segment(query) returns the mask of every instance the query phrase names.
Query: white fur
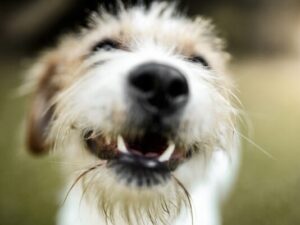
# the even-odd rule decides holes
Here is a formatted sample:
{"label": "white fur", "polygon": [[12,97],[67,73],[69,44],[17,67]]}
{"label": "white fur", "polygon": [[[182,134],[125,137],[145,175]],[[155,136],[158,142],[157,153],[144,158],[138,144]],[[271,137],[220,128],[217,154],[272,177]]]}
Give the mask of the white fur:
{"label": "white fur", "polygon": [[[176,175],[180,179],[182,180],[190,192],[193,206],[194,221],[194,225],[221,225],[220,210],[221,204],[228,193],[235,179],[239,163],[239,159],[237,150],[238,146],[237,142],[232,157],[230,157],[221,149],[214,152],[210,161],[203,173],[203,169],[199,170],[199,163],[202,159],[194,159],[179,170]],[[104,219],[97,213],[96,206],[85,202],[82,198],[82,192],[81,188],[76,188],[70,195],[60,212],[58,219],[58,225],[99,225],[106,224]],[[192,224],[190,212],[186,209],[178,218],[174,224],[175,225],[187,225]],[[195,185],[195,178],[196,176],[199,184]],[[191,173],[191,169],[195,169],[195,173]]]}
{"label": "white fur", "polygon": [[[182,209],[173,221],[167,221],[173,225],[192,225],[192,219],[195,225],[220,225],[220,205],[229,191],[236,175],[238,164],[238,153],[239,145],[234,123],[235,111],[230,102],[230,91],[225,74],[225,54],[220,50],[219,39],[211,37],[208,24],[199,19],[194,22],[176,14],[164,4],[155,4],[148,12],[140,8],[136,8],[120,13],[120,20],[105,14],[99,19],[94,19],[93,29],[85,31],[82,38],[76,41],[83,44],[77,46],[79,51],[87,43],[93,42],[102,37],[112,35],[114,27],[125,27],[130,34],[126,44],[130,47],[130,51],[117,50],[113,52],[97,53],[85,59],[78,69],[72,73],[71,83],[55,97],[57,119],[52,124],[49,140],[54,140],[56,144],[54,147],[70,165],[66,173],[69,182],[66,189],[70,187],[81,169],[85,169],[100,161],[87,151],[82,142],[82,131],[92,128],[107,136],[114,137],[119,134],[126,124],[126,119],[129,113],[130,100],[125,94],[126,80],[130,71],[137,66],[149,62],[156,62],[169,65],[176,68],[183,73],[187,80],[190,92],[190,98],[181,118],[181,123],[177,132],[180,144],[187,148],[196,144],[198,153],[181,165],[173,172],[173,176],[180,181],[190,194],[191,198],[193,220],[188,207]],[[92,188],[87,190],[82,185],[76,185],[71,191],[59,214],[58,225],[105,225],[107,221],[97,205],[102,199],[97,199],[97,191],[110,190],[112,194],[119,196],[132,194],[131,187],[124,187],[118,182],[107,168],[99,168],[91,175],[87,175],[92,184]],[[202,65],[191,62],[176,50],[182,43],[194,42],[195,47],[192,51],[197,51],[209,61],[212,69],[206,68]],[[177,187],[171,182],[163,187],[158,187],[149,191],[149,196],[160,194],[166,198],[173,198]],[[116,225],[127,225],[121,216],[115,216]],[[143,206],[143,194],[137,199],[133,200]],[[146,219],[144,225],[151,225],[150,221]],[[139,114],[133,115],[138,120]]]}

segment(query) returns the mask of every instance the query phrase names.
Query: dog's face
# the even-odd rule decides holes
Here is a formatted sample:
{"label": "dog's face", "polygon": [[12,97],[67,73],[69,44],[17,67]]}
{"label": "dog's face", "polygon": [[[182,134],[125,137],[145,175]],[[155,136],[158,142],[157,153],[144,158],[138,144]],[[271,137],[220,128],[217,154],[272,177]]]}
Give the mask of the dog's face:
{"label": "dog's face", "polygon": [[[94,15],[91,27],[78,35],[65,38],[59,48],[45,55],[34,71],[35,96],[29,120],[28,143],[34,152],[44,152],[48,149],[53,148],[64,155],[64,159],[74,164],[73,170],[87,169],[83,180],[92,187],[88,192],[100,197],[104,208],[117,202],[127,202],[124,206],[128,207],[127,197],[131,196],[131,201],[142,202],[150,207],[152,201],[169,202],[172,197],[178,209],[184,194],[180,189],[180,180],[193,186],[199,182],[197,175],[201,167],[199,159],[218,148],[226,149],[231,142],[233,130],[233,110],[229,101],[230,94],[225,69],[226,54],[222,52],[221,41],[214,36],[211,25],[203,19],[189,20],[178,15],[171,9],[162,4],[154,5],[148,10],[137,8],[121,11],[116,17],[105,13],[102,17]],[[189,173],[186,177],[194,177],[188,181],[180,175],[183,170]],[[144,195],[135,195],[143,191]],[[110,192],[115,193],[109,198]]]}

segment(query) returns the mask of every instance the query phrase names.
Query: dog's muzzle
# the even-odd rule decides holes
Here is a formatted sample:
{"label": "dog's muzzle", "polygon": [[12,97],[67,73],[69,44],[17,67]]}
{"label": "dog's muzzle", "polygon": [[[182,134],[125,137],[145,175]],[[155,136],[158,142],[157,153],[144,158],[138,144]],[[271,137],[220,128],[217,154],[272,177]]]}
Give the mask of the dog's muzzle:
{"label": "dog's muzzle", "polygon": [[93,130],[84,134],[84,139],[89,150],[95,155],[101,159],[107,161],[106,166],[114,170],[119,180],[124,182],[128,185],[132,185],[140,187],[146,186],[149,187],[165,183],[171,176],[171,172],[176,169],[179,164],[185,160],[190,152],[177,145],[175,139],[177,126],[180,120],[180,116],[189,98],[189,90],[187,81],[185,77],[180,71],[173,67],[166,65],[155,63],[147,63],[137,67],[129,73],[127,85],[127,94],[131,103],[130,110],[138,113],[140,118],[138,123],[132,117],[128,119],[127,125],[132,129],[143,131],[141,136],[132,136],[122,132],[118,135],[113,137],[109,137],[102,135],[95,135]]}

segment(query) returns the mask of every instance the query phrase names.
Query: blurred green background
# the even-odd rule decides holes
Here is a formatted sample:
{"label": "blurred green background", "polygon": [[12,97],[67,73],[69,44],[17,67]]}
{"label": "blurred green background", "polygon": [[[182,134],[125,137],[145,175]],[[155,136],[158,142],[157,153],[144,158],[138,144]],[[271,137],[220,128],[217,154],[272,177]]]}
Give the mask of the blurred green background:
{"label": "blurred green background", "polygon": [[[201,13],[214,19],[221,33],[228,41],[228,50],[233,53],[231,68],[237,87],[237,93],[243,104],[244,117],[248,118],[249,124],[241,123],[241,131],[249,140],[243,139],[242,160],[240,174],[231,196],[225,204],[223,213],[225,225],[300,225],[300,83],[300,2],[296,0],[252,0],[194,1],[181,1],[191,15]],[[51,46],[60,34],[74,29],[90,10],[97,6],[97,1],[68,0],[64,1],[32,0],[21,1],[13,0],[1,0],[0,5],[0,30],[1,34],[0,45],[0,225],[54,225],[56,212],[61,203],[58,199],[62,182],[58,171],[63,165],[53,156],[36,158],[26,153],[23,147],[22,136],[22,127],[28,99],[16,96],[16,91],[22,82],[24,72],[36,54],[44,47]],[[272,157],[262,152],[267,151]]]}

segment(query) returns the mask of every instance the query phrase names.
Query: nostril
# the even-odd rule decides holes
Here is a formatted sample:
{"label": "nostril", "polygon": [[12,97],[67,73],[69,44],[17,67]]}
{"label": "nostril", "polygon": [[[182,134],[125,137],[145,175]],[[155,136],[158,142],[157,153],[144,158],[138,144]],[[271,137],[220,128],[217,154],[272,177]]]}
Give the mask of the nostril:
{"label": "nostril", "polygon": [[143,74],[136,76],[132,77],[130,83],[131,81],[132,86],[141,92],[147,94],[149,94],[153,92],[155,88],[155,77],[150,73],[143,73]]}
{"label": "nostril", "polygon": [[181,97],[187,96],[188,94],[188,86],[185,80],[178,78],[176,79],[174,79],[170,84],[168,88],[168,94],[171,99],[175,99]]}

